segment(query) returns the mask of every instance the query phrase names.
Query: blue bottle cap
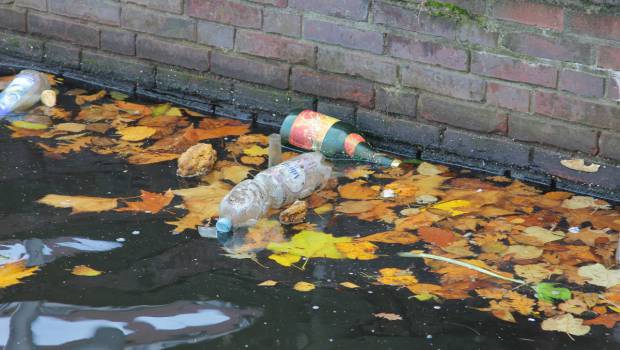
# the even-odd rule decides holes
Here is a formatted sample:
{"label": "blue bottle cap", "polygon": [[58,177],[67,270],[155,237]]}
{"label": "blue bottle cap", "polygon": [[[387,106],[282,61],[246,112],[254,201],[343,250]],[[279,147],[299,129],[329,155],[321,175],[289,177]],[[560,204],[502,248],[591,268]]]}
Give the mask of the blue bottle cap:
{"label": "blue bottle cap", "polygon": [[224,233],[232,231],[232,222],[230,218],[220,218],[216,223],[216,228],[218,232],[220,232]]}

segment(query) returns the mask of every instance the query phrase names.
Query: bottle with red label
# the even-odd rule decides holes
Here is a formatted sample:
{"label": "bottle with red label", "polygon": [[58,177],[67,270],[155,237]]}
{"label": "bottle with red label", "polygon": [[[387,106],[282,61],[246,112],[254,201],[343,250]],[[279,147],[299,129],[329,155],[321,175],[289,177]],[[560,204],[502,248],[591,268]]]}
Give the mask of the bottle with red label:
{"label": "bottle with red label", "polygon": [[280,132],[283,142],[302,149],[319,151],[327,156],[347,155],[352,158],[373,163],[384,166],[398,167],[402,161],[382,153],[376,152],[362,136],[358,134],[353,126],[338,119],[312,110],[294,110],[288,114],[283,123]]}

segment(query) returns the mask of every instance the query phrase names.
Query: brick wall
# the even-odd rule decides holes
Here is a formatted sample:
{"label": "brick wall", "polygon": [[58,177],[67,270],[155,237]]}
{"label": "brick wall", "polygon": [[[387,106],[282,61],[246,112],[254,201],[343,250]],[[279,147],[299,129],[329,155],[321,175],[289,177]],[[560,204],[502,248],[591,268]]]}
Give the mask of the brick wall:
{"label": "brick wall", "polygon": [[[198,101],[216,114],[244,116],[268,124],[278,124],[291,107],[306,107],[329,113],[356,124],[369,134],[390,141],[378,143],[429,158],[440,157],[471,162],[517,165],[513,174],[541,174],[544,182],[556,177],[558,182],[593,184],[620,191],[620,7],[617,0],[443,0],[185,0],[0,0],[0,53],[6,57],[17,57],[61,68],[65,72],[83,74],[126,82],[141,92],[166,92],[183,100]],[[583,174],[559,166],[559,160],[571,157],[587,158],[605,166],[596,174]]]}

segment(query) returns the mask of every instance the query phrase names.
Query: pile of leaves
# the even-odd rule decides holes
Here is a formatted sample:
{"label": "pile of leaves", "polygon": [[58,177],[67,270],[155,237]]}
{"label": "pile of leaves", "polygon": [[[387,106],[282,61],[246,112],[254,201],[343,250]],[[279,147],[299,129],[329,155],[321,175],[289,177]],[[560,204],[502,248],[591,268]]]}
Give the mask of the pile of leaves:
{"label": "pile of leaves", "polygon": [[[245,232],[241,241],[224,247],[224,253],[234,258],[251,258],[261,264],[305,269],[311,259],[383,260],[401,251],[404,260],[413,258],[427,266],[423,271],[384,265],[366,279],[367,284],[407,290],[417,301],[469,300],[480,309],[508,322],[516,322],[521,317],[542,319],[541,328],[576,335],[588,334],[591,326],[613,327],[620,319],[620,270],[615,269],[620,225],[620,212],[603,200],[562,191],[545,192],[518,181],[499,176],[483,178],[471,177],[463,171],[458,174],[443,166],[423,163],[414,169],[375,169],[368,166],[354,166],[344,169],[343,176],[331,180],[325,188],[306,199],[309,214],[306,223],[282,226],[276,219],[281,210],[274,210],[267,218]],[[198,186],[155,193],[144,191],[137,197],[93,197],[50,194],[38,200],[42,204],[71,209],[72,213],[112,211],[156,214],[162,211],[173,211],[179,218],[169,222],[176,233],[189,232],[217,217],[219,201],[233,186],[266,166],[267,135],[249,133],[249,125],[224,119],[209,118],[169,104],[148,105],[126,102],[117,93],[110,102],[105,91],[94,94],[70,91],[81,110],[75,113],[58,108],[39,108],[31,113],[50,117],[53,123],[35,128],[31,124],[11,125],[12,136],[36,138],[38,146],[50,157],[61,158],[75,152],[89,152],[125,158],[130,164],[148,164],[174,160],[185,150],[199,142],[210,142],[216,139],[226,152],[215,165],[215,170],[202,177]],[[351,236],[350,232],[323,233],[325,221],[340,218],[384,228],[364,235]],[[305,282],[294,287],[301,291],[312,291],[315,285]],[[349,281],[342,281],[341,286],[355,289],[364,287]],[[274,287],[279,282],[270,280],[259,284],[265,287]],[[182,204],[174,206],[175,195]],[[285,159],[296,155],[288,152]]]}

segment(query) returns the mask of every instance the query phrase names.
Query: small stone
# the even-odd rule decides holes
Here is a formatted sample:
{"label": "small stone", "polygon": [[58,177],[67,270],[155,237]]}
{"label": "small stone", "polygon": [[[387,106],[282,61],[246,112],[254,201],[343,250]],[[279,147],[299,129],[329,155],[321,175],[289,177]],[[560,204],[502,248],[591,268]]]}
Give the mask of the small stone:
{"label": "small stone", "polygon": [[178,164],[177,175],[183,177],[192,177],[204,175],[212,169],[217,159],[217,153],[210,144],[199,143],[186,150],[178,159]]}
{"label": "small stone", "polygon": [[50,107],[54,107],[56,104],[57,99],[57,95],[55,91],[53,90],[44,90],[41,94],[41,101],[45,106]]}

